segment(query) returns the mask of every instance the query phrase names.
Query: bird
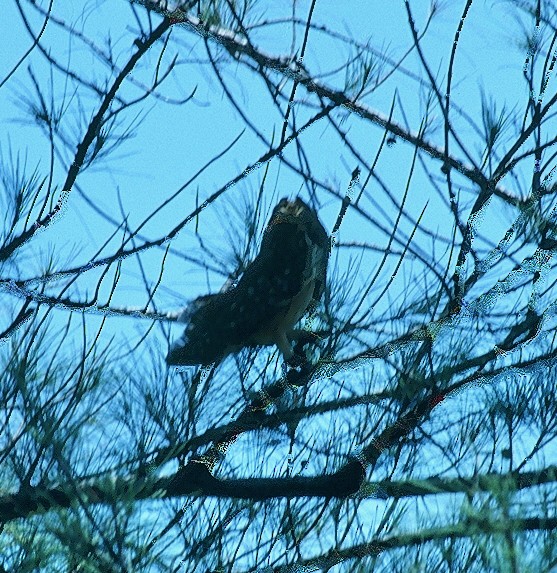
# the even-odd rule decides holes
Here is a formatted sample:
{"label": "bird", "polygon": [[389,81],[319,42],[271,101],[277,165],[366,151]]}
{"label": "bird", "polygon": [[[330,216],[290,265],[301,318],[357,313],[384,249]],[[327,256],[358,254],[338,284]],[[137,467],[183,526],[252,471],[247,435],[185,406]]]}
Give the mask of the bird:
{"label": "bird", "polygon": [[245,348],[276,345],[287,363],[297,361],[291,343],[300,334],[294,327],[306,313],[315,309],[325,290],[330,241],[327,233],[320,221],[316,211],[297,196],[294,200],[282,198],[274,208],[263,234],[260,250],[254,260],[248,265],[238,281],[227,286],[220,292],[199,296],[179,314],[177,320],[187,324],[183,336],[172,344],[166,359],[168,365],[209,365]]}

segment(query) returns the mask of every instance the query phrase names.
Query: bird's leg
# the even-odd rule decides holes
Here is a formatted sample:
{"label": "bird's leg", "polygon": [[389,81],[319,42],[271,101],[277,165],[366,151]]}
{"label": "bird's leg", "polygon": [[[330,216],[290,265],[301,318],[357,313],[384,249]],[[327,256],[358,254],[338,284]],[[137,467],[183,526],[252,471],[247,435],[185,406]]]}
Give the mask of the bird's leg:
{"label": "bird's leg", "polygon": [[291,341],[296,341],[296,346],[302,346],[308,343],[312,343],[316,344],[323,339],[318,333],[309,330],[303,329],[294,329],[289,333],[289,337]]}
{"label": "bird's leg", "polygon": [[276,345],[284,357],[286,361],[290,360],[293,357],[294,353],[292,349],[291,344],[285,332],[279,332],[276,342]]}
{"label": "bird's leg", "polygon": [[309,361],[304,350],[304,346],[308,344],[316,345],[317,346],[322,339],[320,335],[311,331],[302,329],[295,329],[289,335],[291,340],[295,341],[293,352],[294,355],[300,357],[301,363]]}
{"label": "bird's leg", "polygon": [[[284,352],[280,346],[279,347],[284,355],[286,365],[291,368],[297,368],[302,367],[308,362],[304,352],[303,352],[302,348],[307,341],[304,333],[308,331],[297,329],[287,333],[289,334],[284,333],[284,339],[282,342],[286,341],[288,350],[288,352]],[[293,349],[291,341],[297,341]]]}
{"label": "bird's leg", "polygon": [[280,332],[276,340],[276,346],[278,347],[284,358],[286,368],[297,368],[301,366],[307,362],[305,356],[301,356],[293,351],[289,337],[285,332]]}

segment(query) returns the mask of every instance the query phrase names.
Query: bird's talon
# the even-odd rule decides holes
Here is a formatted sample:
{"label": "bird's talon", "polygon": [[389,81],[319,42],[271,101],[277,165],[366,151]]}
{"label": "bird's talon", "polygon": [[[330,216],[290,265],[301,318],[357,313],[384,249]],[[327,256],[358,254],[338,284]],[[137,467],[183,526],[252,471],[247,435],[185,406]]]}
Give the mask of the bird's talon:
{"label": "bird's talon", "polygon": [[303,366],[307,361],[306,357],[294,353],[290,358],[286,359],[285,363],[288,367],[293,368],[297,368]]}

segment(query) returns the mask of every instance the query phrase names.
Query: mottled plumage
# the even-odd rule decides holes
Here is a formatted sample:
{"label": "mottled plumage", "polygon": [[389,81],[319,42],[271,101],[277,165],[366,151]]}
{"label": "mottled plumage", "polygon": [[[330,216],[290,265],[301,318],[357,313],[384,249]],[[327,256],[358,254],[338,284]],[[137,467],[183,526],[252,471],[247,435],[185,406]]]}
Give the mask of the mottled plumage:
{"label": "mottled plumage", "polygon": [[318,302],[324,292],[329,249],[328,235],[318,219],[316,212],[299,198],[292,201],[284,198],[275,207],[264,233],[259,254],[247,268],[236,285],[223,292],[202,296],[193,301],[182,314],[179,320],[188,324],[184,336],[173,345],[167,357],[167,363],[176,365],[209,364],[243,348],[264,345],[276,345],[287,360],[293,357],[291,342],[294,326],[309,309]]}

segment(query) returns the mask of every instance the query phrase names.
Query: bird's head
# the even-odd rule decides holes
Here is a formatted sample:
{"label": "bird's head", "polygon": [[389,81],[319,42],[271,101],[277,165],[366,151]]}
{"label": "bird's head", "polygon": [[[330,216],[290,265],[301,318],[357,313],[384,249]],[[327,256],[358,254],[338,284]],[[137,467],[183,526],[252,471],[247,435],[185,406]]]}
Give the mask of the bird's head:
{"label": "bird's head", "polygon": [[281,199],[278,204],[274,208],[267,227],[266,232],[272,231],[273,227],[282,223],[296,224],[304,228],[313,242],[322,245],[328,243],[328,236],[319,219],[315,210],[303,201],[299,196],[292,200],[285,198]]}

